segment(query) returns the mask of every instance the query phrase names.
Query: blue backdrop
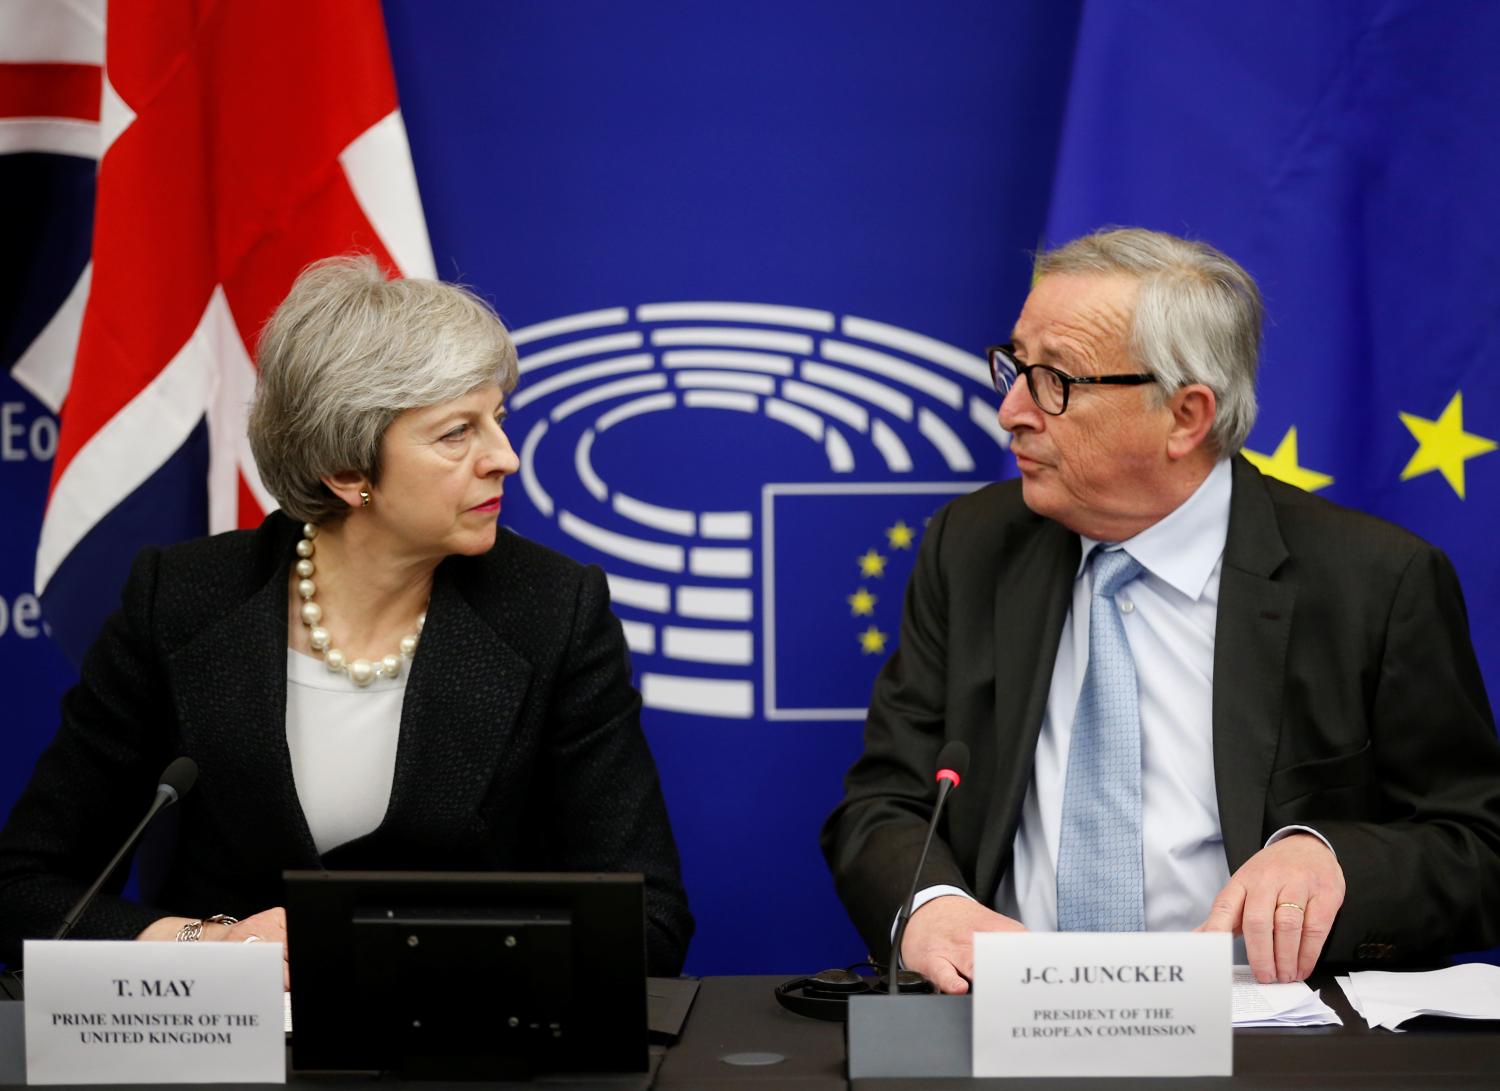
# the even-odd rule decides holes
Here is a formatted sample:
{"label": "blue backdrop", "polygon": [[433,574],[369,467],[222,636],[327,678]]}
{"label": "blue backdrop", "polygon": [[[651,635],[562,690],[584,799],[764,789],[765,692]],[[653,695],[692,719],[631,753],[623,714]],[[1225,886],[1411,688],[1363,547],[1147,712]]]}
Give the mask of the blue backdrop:
{"label": "blue backdrop", "polygon": [[[795,972],[861,957],[815,846],[817,830],[859,745],[858,709],[894,636],[902,582],[927,514],[955,492],[1008,473],[981,351],[1007,334],[1029,283],[1030,249],[1110,223],[1138,224],[1206,238],[1242,261],[1261,282],[1269,307],[1260,422],[1248,445],[1266,468],[1331,498],[1399,521],[1447,548],[1460,565],[1487,679],[1500,679],[1499,584],[1481,555],[1500,523],[1500,381],[1493,377],[1500,316],[1495,294],[1500,83],[1488,58],[1500,41],[1500,13],[1462,3],[1269,4],[1238,11],[1188,2],[610,4],[385,2],[393,61],[439,273],[478,287],[518,332],[524,373],[511,428],[526,466],[504,509],[509,526],[605,568],[625,623],[699,927],[689,972]],[[46,484],[50,416],[6,376],[0,374],[0,718],[0,814],[9,806],[49,734],[70,668],[40,630],[27,594]],[[75,159],[0,155],[0,193],[26,195],[26,214],[76,226],[88,207]],[[59,295],[36,290],[0,318],[6,370]],[[70,283],[78,269],[49,272],[39,230],[25,284]]]}

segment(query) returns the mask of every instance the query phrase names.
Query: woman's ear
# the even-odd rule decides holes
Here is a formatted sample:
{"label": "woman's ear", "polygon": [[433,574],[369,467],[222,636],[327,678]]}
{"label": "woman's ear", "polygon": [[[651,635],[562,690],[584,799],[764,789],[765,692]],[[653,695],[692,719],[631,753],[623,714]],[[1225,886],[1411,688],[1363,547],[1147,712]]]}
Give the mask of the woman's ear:
{"label": "woman's ear", "polygon": [[321,480],[329,490],[351,508],[359,508],[367,505],[366,497],[369,495],[370,483],[366,476],[356,471],[349,470],[323,476]]}

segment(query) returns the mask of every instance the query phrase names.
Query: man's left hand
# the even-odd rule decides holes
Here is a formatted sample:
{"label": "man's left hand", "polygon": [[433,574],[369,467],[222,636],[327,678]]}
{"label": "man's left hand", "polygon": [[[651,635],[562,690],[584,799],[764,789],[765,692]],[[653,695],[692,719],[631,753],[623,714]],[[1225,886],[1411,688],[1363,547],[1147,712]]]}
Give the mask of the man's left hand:
{"label": "man's left hand", "polygon": [[1209,915],[1197,931],[1225,931],[1244,935],[1248,961],[1259,983],[1288,982],[1306,979],[1313,971],[1343,901],[1346,889],[1343,873],[1332,851],[1318,837],[1297,832],[1259,851],[1242,866],[1215,897]]}

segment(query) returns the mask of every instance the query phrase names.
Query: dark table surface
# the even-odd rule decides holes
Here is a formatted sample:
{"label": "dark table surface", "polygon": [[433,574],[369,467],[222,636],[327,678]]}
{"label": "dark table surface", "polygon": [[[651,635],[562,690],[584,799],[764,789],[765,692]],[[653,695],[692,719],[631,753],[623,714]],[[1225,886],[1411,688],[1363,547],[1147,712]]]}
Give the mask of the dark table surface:
{"label": "dark table surface", "polygon": [[[1266,1088],[1358,1088],[1471,1087],[1500,1088],[1500,1023],[1423,1019],[1405,1034],[1370,1029],[1352,1009],[1330,974],[1318,974],[1309,983],[1345,1022],[1343,1026],[1235,1030],[1233,1078],[1111,1079],[855,1080],[854,1091],[898,1091],[935,1087],[1035,1087],[1058,1091],[1082,1087],[1122,1088],[1135,1086]],[[682,1041],[666,1053],[655,1086],[663,1088],[702,1088],[718,1091],[777,1087],[805,1091],[845,1089],[843,1027],[790,1014],[777,1006],[771,992],[780,979],[772,977],[705,978]],[[783,1061],[758,1067],[735,1066],[722,1058],[757,1053],[782,1055]]]}
{"label": "dark table surface", "polygon": [[[1310,983],[1344,1020],[1344,1026],[1242,1029],[1234,1032],[1235,1075],[1229,1078],[997,1080],[861,1080],[852,1084],[856,1091],[897,1091],[937,1087],[1038,1087],[1058,1091],[1087,1086],[1118,1089],[1136,1086],[1266,1088],[1500,1088],[1500,1024],[1447,1020],[1422,1020],[1406,1033],[1370,1030],[1352,1010],[1330,975],[1317,975]],[[839,1091],[850,1086],[844,1075],[844,1027],[791,1014],[778,1007],[772,993],[781,976],[704,978],[680,1040],[656,1058],[654,1088],[717,1091]],[[295,1087],[332,1087],[479,1088],[485,1084],[437,1084],[295,1075],[288,1082]],[[641,1086],[629,1079],[592,1082],[599,1087]]]}

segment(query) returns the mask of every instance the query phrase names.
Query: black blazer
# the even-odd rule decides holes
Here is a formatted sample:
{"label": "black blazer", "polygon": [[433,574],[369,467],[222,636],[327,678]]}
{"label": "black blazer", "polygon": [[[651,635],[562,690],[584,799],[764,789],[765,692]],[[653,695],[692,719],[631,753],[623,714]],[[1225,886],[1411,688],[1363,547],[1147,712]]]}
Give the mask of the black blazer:
{"label": "black blazer", "polygon": [[[1500,743],[1472,647],[1458,579],[1443,553],[1403,530],[1264,477],[1243,458],[1236,458],[1216,626],[1212,728],[1216,791],[1228,867],[1233,873],[1281,826],[1300,823],[1319,829],[1338,853],[1348,891],[1323,955],[1327,961],[1415,958],[1500,943],[1500,875]],[[950,801],[921,882],[959,886],[991,905],[1012,850],[1080,553],[1078,535],[1027,510],[1016,480],[953,501],[931,520],[908,588],[899,649],[877,681],[865,732],[865,749],[846,777],[846,796],[824,826],[822,843],[840,894],[872,952],[888,951],[891,923],[906,893],[928,821],[936,754],[947,738],[962,739],[972,751],[969,779]]]}
{"label": "black blazer", "polygon": [[285,735],[287,586],[300,526],[275,513],[253,532],[236,532],[140,554],[126,587],[123,602],[85,659],[79,684],[64,697],[62,723],[0,835],[0,957],[17,962],[22,938],[49,936],[148,805],[164,764],[183,753],[201,769],[197,786],[182,802],[176,853],[151,907],[121,900],[119,876],[73,931],[80,937],[129,938],[162,915],[250,914],[281,903],[282,868],[639,871],[646,879],[648,961],[652,974],[677,974],[693,928],[657,774],[639,724],[640,698],[630,683],[628,659],[602,574],[508,532],[482,557],[449,557],[437,569],[419,652],[410,663],[390,803],[378,829],[319,858],[299,803]]}

